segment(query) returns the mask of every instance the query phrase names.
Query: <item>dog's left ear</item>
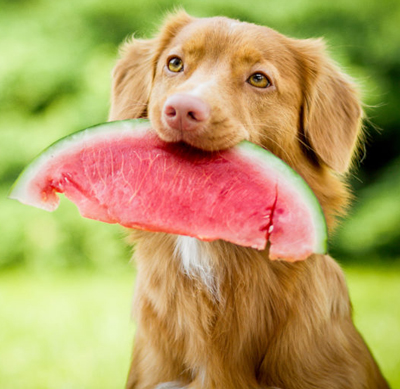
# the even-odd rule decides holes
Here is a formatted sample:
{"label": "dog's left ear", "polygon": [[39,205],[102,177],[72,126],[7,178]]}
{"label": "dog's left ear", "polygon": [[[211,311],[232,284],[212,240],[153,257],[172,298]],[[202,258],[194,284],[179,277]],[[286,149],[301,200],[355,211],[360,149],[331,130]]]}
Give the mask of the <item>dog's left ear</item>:
{"label": "dog's left ear", "polygon": [[320,40],[291,40],[295,51],[299,66],[301,80],[303,88],[303,99],[301,124],[304,138],[316,155],[318,160],[338,172],[343,173],[349,169],[360,133],[362,112],[360,101],[355,88],[351,82],[329,59],[325,51],[324,43]]}

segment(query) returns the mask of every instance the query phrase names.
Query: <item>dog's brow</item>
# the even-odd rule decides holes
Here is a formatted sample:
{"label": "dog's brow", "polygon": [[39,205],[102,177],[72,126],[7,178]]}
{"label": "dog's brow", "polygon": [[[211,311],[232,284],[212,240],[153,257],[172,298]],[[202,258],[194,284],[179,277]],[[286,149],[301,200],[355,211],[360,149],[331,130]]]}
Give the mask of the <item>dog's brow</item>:
{"label": "dog's brow", "polygon": [[248,47],[246,48],[240,48],[235,54],[233,58],[234,61],[239,61],[239,62],[250,66],[262,61],[264,59],[264,55],[259,51]]}
{"label": "dog's brow", "polygon": [[189,42],[184,46],[184,50],[188,56],[193,56],[199,58],[203,57],[206,53],[207,51],[205,45],[201,42],[195,42],[194,40]]}
{"label": "dog's brow", "polygon": [[249,47],[237,47],[236,50],[232,47],[228,52],[221,47],[221,41],[217,40],[212,40],[204,41],[204,39],[195,39],[193,38],[184,43],[183,50],[188,58],[190,57],[198,61],[206,56],[214,56],[219,57],[222,55],[229,55],[231,62],[241,63],[245,65],[250,66],[260,62],[264,59],[264,54],[260,50]]}

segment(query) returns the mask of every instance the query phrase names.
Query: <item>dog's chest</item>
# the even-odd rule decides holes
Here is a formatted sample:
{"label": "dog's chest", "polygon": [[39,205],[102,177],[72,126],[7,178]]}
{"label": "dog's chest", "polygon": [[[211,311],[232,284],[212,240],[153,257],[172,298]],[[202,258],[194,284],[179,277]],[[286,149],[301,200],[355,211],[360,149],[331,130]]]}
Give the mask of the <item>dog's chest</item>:
{"label": "dog's chest", "polygon": [[175,247],[175,256],[180,262],[183,272],[190,278],[200,280],[212,294],[216,294],[216,283],[215,276],[213,272],[212,259],[209,251],[206,246],[207,244],[198,240],[198,239],[186,236],[177,236]]}

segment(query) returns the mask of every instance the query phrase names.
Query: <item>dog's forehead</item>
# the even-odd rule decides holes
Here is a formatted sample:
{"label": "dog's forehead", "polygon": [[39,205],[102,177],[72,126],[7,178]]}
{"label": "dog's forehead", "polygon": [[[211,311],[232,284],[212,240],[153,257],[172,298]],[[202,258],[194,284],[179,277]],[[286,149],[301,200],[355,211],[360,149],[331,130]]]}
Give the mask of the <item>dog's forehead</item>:
{"label": "dog's forehead", "polygon": [[181,30],[174,39],[173,44],[181,47],[185,52],[192,53],[214,55],[220,56],[223,52],[239,56],[246,60],[246,58],[261,56],[269,56],[269,53],[276,52],[276,48],[282,46],[282,36],[278,33],[270,28],[253,24],[222,17],[216,17],[212,18],[196,19]]}

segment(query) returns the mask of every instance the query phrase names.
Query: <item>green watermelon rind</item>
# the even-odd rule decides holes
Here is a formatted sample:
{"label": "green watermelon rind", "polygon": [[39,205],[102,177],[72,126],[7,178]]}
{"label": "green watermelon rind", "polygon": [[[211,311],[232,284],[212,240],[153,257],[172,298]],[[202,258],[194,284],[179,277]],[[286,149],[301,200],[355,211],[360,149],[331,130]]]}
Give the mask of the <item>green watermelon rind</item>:
{"label": "green watermelon rind", "polygon": [[[100,134],[104,134],[104,140],[107,140],[107,136],[117,130],[122,137],[127,133],[140,137],[150,130],[150,122],[146,119],[128,119],[128,120],[109,122],[96,125],[68,135],[52,144],[43,151],[24,169],[10,190],[9,198],[17,200],[25,204],[33,206],[49,211],[56,210],[59,201],[57,196],[57,203],[50,205],[38,198],[35,199],[29,191],[29,183],[32,177],[52,160],[54,155],[59,156],[60,152],[74,151],[75,146],[81,148],[85,146],[85,140],[89,143],[94,139],[101,142]],[[315,195],[303,178],[283,161],[267,150],[248,141],[243,141],[232,148],[232,151],[237,152],[244,157],[251,163],[259,167],[261,173],[273,169],[281,174],[285,184],[293,185],[296,189],[296,193],[302,198],[304,204],[310,211],[315,232],[313,252],[319,254],[325,254],[327,250],[327,227],[323,211]]]}
{"label": "green watermelon rind", "polygon": [[254,163],[258,162],[260,169],[270,171],[272,168],[282,174],[284,184],[293,185],[296,189],[296,194],[301,197],[305,205],[309,209],[316,234],[314,242],[313,252],[317,254],[326,254],[328,249],[328,234],[326,220],[321,206],[317,198],[312,190],[300,174],[299,174],[282,160],[267,150],[255,144],[248,141],[243,141],[236,146],[239,152]]}

